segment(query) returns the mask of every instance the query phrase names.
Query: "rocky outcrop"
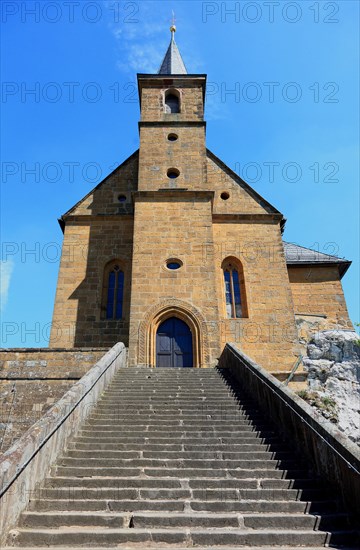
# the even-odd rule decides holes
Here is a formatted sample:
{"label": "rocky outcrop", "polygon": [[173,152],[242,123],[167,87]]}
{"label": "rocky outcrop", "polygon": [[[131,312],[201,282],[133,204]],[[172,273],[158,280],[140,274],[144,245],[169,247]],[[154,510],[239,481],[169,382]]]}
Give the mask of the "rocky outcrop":
{"label": "rocky outcrop", "polygon": [[329,330],[316,333],[307,346],[307,357],[303,358],[304,367],[308,374],[308,389],[300,392],[298,394],[320,411],[324,417],[337,425],[340,431],[344,432],[350,439],[360,445],[360,338],[355,332],[344,330]]}

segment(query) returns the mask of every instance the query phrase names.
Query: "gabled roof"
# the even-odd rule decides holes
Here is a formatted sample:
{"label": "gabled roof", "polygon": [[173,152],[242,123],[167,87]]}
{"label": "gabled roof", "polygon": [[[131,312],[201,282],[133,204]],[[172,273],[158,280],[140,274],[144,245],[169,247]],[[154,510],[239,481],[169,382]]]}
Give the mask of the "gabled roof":
{"label": "gabled roof", "polygon": [[187,74],[187,71],[174,37],[175,31],[176,30],[175,26],[170,27],[171,33],[171,40],[169,46],[159,69],[158,74],[170,75],[174,75]]}
{"label": "gabled roof", "polygon": [[[279,211],[258,193],[248,184],[235,172],[229,168],[226,164],[213,153],[208,149],[206,149],[207,153],[207,156],[211,159],[220,167],[241,187],[259,204],[270,214],[278,214],[282,215],[280,211]],[[282,224],[282,228],[285,224],[286,220],[284,217]]]}
{"label": "gabled roof", "polygon": [[119,170],[127,163],[135,157],[139,155],[139,149],[138,149],[128,157],[97,185],[92,189],[74,205],[65,213],[58,220],[60,227],[64,233],[65,222],[65,218],[73,213],[74,210],[94,192],[105,184],[109,178],[115,174]]}
{"label": "gabled roof", "polygon": [[351,264],[351,261],[333,255],[325,254],[315,250],[300,246],[296,244],[283,241],[286,261],[287,265],[304,265],[302,266],[311,265],[315,266],[328,265],[337,265],[339,269],[340,278],[344,275]]}
{"label": "gabled roof", "polygon": [[[212,152],[207,148],[207,156],[212,160],[227,173],[231,176],[234,181],[238,184],[259,204],[270,214],[277,214],[282,216],[282,214],[259,194],[249,185],[243,180]],[[139,149],[138,149],[121,164],[92,189],[82,198],[65,213],[61,217],[58,221],[63,232],[64,231],[65,219],[75,211],[79,205],[98,189],[104,185],[110,177],[114,175],[118,170],[135,157],[139,155]],[[282,229],[284,226],[286,221],[284,217],[281,223]]]}

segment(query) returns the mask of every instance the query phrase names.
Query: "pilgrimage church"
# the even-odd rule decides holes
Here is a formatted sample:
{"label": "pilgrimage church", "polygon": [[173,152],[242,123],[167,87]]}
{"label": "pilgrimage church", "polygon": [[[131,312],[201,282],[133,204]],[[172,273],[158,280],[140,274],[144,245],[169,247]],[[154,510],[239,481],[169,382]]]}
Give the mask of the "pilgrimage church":
{"label": "pilgrimage church", "polygon": [[59,219],[64,235],[63,251],[58,281],[50,344],[51,348],[109,347],[121,340],[129,349],[129,366],[194,367],[214,367],[226,342],[235,342],[243,352],[269,370],[289,370],[299,354],[299,331],[306,337],[309,329],[351,328],[341,283],[341,279],[350,265],[350,261],[284,242],[282,237],[286,220],[281,212],[253,189],[206,147],[206,122],[204,118],[206,90],[206,74],[188,74],[174,37],[176,28],[172,25],[170,44],[157,74],[138,74],[140,147],[132,155]]}
{"label": "pilgrimage church", "polygon": [[[322,344],[313,355],[327,357],[313,367],[323,378],[341,355],[345,360],[334,368],[344,382],[347,418],[358,413],[356,370],[360,353],[356,334],[345,329],[351,327],[340,281],[351,262],[282,241],[285,217],[206,148],[204,112],[206,91],[206,74],[188,74],[174,38],[175,27],[171,26],[171,42],[157,74],[138,74],[140,113],[140,147],[111,174],[59,219],[64,239],[49,348],[0,350],[0,546],[3,550],[148,549],[246,550],[360,548],[360,455],[358,447],[340,431],[331,395],[319,396],[322,413],[305,403],[306,390],[294,393],[300,383],[307,384],[306,371],[295,373],[310,337],[317,331]],[[324,342],[324,330],[338,327],[340,339]]]}

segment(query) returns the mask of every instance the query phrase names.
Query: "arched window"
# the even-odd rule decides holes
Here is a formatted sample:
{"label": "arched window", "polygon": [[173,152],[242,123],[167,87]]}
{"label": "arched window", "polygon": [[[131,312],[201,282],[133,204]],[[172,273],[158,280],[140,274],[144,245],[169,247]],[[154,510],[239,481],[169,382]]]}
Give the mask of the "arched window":
{"label": "arched window", "polygon": [[226,312],[227,318],[239,318],[248,316],[247,309],[245,287],[243,269],[241,264],[237,259],[228,258],[223,263],[222,267],[223,271]]}
{"label": "arched window", "polygon": [[180,102],[179,93],[175,90],[170,90],[166,92],[165,97],[165,113],[179,113],[180,111]]}
{"label": "arched window", "polygon": [[120,267],[118,262],[112,261],[106,266],[104,276],[104,283],[105,319],[121,319],[123,315],[124,284],[124,272]]}

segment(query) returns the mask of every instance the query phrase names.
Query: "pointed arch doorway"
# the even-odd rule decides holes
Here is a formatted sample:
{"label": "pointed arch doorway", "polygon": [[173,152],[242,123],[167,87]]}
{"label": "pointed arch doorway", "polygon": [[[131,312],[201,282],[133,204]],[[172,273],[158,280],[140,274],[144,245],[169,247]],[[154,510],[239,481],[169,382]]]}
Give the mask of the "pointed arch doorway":
{"label": "pointed arch doorway", "polygon": [[156,367],[184,367],[186,368],[193,367],[193,342],[191,330],[185,322],[177,317],[169,317],[159,325],[156,334]]}

